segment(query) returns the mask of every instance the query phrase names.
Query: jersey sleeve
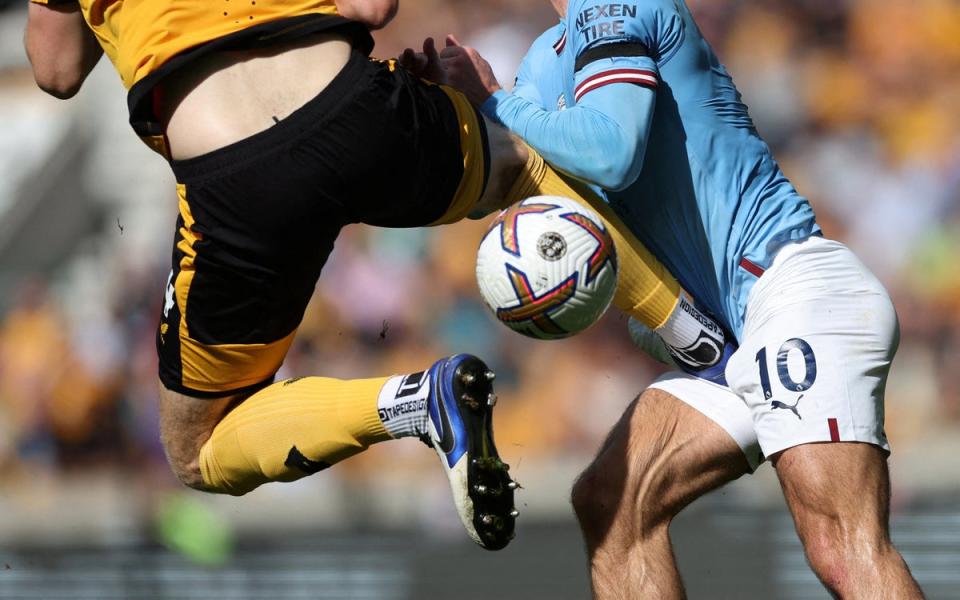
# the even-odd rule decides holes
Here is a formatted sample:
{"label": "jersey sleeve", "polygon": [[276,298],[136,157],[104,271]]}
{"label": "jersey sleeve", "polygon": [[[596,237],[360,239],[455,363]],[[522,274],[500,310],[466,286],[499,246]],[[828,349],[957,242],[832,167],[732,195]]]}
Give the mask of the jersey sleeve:
{"label": "jersey sleeve", "polygon": [[546,74],[544,70],[556,61],[557,55],[556,45],[565,35],[562,24],[558,24],[540,35],[531,46],[520,65],[518,71],[513,90],[513,94],[526,99],[544,108],[547,106],[544,99],[542,85],[538,85],[538,82],[543,82]]}
{"label": "jersey sleeve", "polygon": [[623,83],[633,84],[655,90],[659,83],[658,65],[670,59],[683,40],[683,19],[672,0],[648,0],[644,2],[601,4],[588,0],[571,0],[568,7],[567,24],[571,49],[575,57],[575,98],[577,102],[593,91],[612,84]]}
{"label": "jersey sleeve", "polygon": [[[573,58],[564,66],[563,61],[548,61],[554,74],[562,68],[567,82],[573,79],[575,105],[562,111],[552,111],[523,95],[498,92],[481,107],[484,113],[503,124],[521,137],[555,167],[582,180],[610,190],[619,190],[631,185],[641,173],[659,85],[658,65],[668,61],[683,41],[683,20],[673,0],[645,0],[641,3],[599,4],[589,0],[570,0],[566,20],[566,36],[554,51],[571,53]],[[525,74],[524,87],[533,81],[542,99],[554,83],[548,73],[535,72]]]}
{"label": "jersey sleeve", "polygon": [[633,183],[640,174],[653,111],[654,96],[646,89],[635,86],[610,86],[591,94],[587,102],[581,103],[562,111],[547,110],[525,98],[501,90],[492,95],[480,108],[485,115],[510,129],[538,152],[554,167],[577,178],[605,189],[619,190]]}

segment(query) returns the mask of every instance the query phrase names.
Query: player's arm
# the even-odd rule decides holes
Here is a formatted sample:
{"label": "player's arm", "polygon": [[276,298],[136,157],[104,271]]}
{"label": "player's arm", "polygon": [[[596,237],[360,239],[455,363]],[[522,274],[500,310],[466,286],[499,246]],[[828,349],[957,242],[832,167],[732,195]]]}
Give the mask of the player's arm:
{"label": "player's arm", "polygon": [[[496,80],[486,61],[472,48],[448,49],[444,49],[449,79],[477,104],[485,115],[502,124],[521,137],[555,167],[573,176],[607,189],[616,190],[629,186],[640,174],[655,101],[656,76],[654,71],[622,68],[623,73],[604,81],[601,73],[600,82],[587,76],[578,88],[576,105],[563,111],[548,111],[526,98],[505,92]],[[616,58],[605,57],[607,71],[618,71]]]}
{"label": "player's arm", "polygon": [[342,16],[361,23],[373,30],[381,29],[389,23],[397,13],[400,0],[336,0],[337,11]]}
{"label": "player's arm", "polygon": [[545,58],[549,58],[549,52],[555,52],[549,40],[558,35],[558,27],[553,27],[537,38],[524,57],[519,66],[513,88],[512,94],[521,97],[542,108],[546,106],[537,83],[541,76],[539,67],[545,63]]}
{"label": "player's arm", "polygon": [[28,19],[25,31],[24,44],[37,85],[46,92],[58,98],[65,99],[75,95],[104,52],[92,31],[87,27],[78,3],[47,0],[44,2],[31,2],[28,9]]}

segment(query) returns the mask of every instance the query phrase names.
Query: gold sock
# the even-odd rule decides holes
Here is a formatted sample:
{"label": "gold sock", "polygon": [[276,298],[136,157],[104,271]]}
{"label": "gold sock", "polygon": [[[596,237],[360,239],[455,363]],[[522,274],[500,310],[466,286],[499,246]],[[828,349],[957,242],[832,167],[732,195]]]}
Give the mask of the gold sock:
{"label": "gold sock", "polygon": [[316,377],[308,377],[277,382],[255,393],[238,405],[222,419],[200,451],[200,464],[204,482],[209,490],[241,496],[268,481],[293,481],[314,473],[366,449],[369,445],[392,438],[382,424],[378,414],[378,393],[388,379],[344,380]]}
{"label": "gold sock", "polygon": [[632,233],[606,202],[583,183],[562,175],[549,166],[535,150],[529,149],[527,166],[512,187],[505,200],[505,205],[509,206],[531,196],[542,195],[556,195],[576,199],[588,205],[604,219],[616,245],[619,262],[619,282],[613,305],[655,330],[665,324],[677,305],[682,288],[673,276]]}

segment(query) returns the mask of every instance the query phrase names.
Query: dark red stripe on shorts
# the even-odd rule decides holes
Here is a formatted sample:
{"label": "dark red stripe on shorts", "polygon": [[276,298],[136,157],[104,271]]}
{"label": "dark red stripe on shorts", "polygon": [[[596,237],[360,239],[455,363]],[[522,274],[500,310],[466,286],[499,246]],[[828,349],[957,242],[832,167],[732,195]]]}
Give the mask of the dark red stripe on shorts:
{"label": "dark red stripe on shorts", "polygon": [[832,443],[833,442],[840,442],[840,437],[837,419],[833,418],[827,418]]}
{"label": "dark red stripe on shorts", "polygon": [[755,276],[759,278],[764,274],[765,270],[761,267],[750,261],[744,257],[740,260],[739,266]]}

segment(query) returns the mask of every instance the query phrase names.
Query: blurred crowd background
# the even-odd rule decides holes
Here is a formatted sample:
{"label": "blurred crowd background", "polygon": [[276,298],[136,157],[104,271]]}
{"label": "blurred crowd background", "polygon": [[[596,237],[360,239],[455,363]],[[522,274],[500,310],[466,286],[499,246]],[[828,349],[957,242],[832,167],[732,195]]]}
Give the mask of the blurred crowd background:
{"label": "blurred crowd background", "polygon": [[[416,442],[387,443],[300,484],[267,486],[243,500],[183,496],[166,467],[157,432],[155,333],[169,267],[176,199],[166,164],[139,143],[126,123],[124,90],[105,60],[72,102],[54,101],[35,89],[21,44],[26,2],[0,2],[0,514],[0,545],[40,537],[168,535],[168,543],[191,547],[168,527],[171,497],[198,503],[197,511],[231,531],[270,529],[257,511],[265,506],[322,506],[310,514],[317,524],[420,523],[459,535],[435,456]],[[960,489],[960,296],[960,199],[960,2],[952,0],[687,0],[708,39],[733,75],[761,132],[794,184],[811,200],[826,234],[847,242],[889,288],[897,306],[903,335],[887,393],[887,429],[891,441],[895,507],[940,501],[956,508]],[[627,404],[663,369],[630,346],[624,318],[613,311],[586,334],[560,342],[532,342],[498,325],[481,304],[473,274],[475,252],[486,223],[468,221],[451,227],[400,231],[358,226],[343,231],[280,376],[319,374],[348,378],[421,369],[441,355],[468,350],[485,358],[498,372],[497,436],[524,489],[524,518],[569,518],[568,488]],[[405,47],[452,32],[487,56],[506,85],[532,39],[557,19],[546,0],[407,0],[395,22],[377,35],[376,56],[394,57]],[[769,465],[731,492],[740,505],[782,506]],[[286,517],[291,527],[304,526],[302,511]]]}

